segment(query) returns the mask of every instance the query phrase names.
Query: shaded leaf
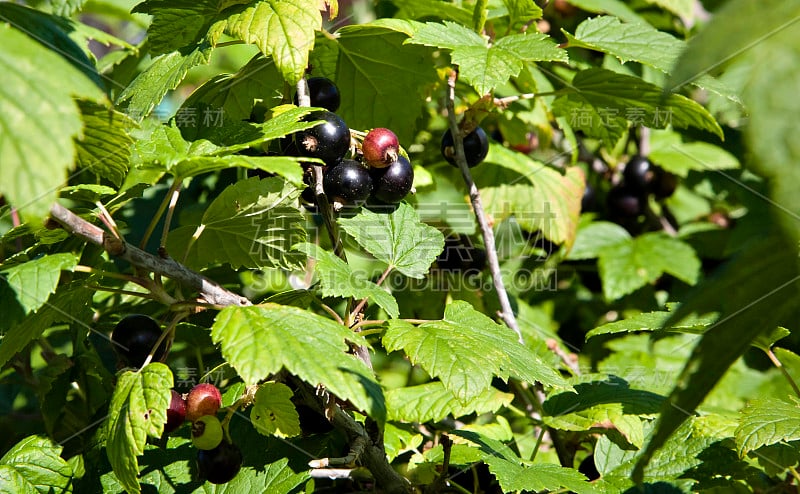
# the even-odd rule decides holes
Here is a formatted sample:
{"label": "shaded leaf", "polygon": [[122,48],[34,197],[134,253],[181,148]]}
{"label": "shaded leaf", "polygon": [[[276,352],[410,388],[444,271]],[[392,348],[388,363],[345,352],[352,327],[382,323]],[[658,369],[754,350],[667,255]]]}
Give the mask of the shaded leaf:
{"label": "shaded leaf", "polygon": [[268,382],[259,386],[250,415],[250,419],[257,431],[265,435],[277,435],[281,437],[291,437],[301,434],[299,416],[291,399],[293,394],[290,388],[283,383]]}
{"label": "shaded leaf", "polygon": [[453,393],[444,387],[441,382],[435,381],[425,384],[408,387],[391,389],[386,392],[386,398],[389,420],[424,423],[430,421],[439,421],[449,416],[456,418],[475,413],[479,414],[495,412],[501,408],[510,404],[513,399],[513,394],[503,393],[492,387],[481,393],[466,404],[462,404]]}
{"label": "shaded leaf", "polygon": [[61,456],[62,447],[54,443],[51,439],[41,436],[28,436],[11,447],[0,459],[0,490],[5,493],[12,493],[17,494],[47,492],[72,493],[72,482],[73,470]]}

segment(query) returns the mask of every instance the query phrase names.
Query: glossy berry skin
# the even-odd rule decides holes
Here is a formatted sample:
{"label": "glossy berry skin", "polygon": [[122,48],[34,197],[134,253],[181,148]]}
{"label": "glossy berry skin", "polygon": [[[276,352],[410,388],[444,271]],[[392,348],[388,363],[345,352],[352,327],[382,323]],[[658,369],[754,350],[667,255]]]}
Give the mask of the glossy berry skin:
{"label": "glossy berry skin", "polygon": [[201,478],[205,478],[209,482],[213,484],[221,484],[226,483],[233,479],[238,473],[241,468],[243,460],[241,450],[235,445],[224,440],[213,450],[198,450],[197,459],[198,470]]}
{"label": "glossy berry skin", "polygon": [[164,427],[164,434],[169,434],[181,426],[185,420],[187,404],[183,397],[178,392],[173,389],[171,392],[171,401],[167,411],[167,421]]}
{"label": "glossy berry skin", "polygon": [[340,164],[328,169],[324,176],[323,183],[323,187],[326,193],[331,199],[346,202],[357,201],[366,199],[371,193],[373,189],[373,183],[369,171],[359,163],[353,160],[343,160]]}
{"label": "glossy berry skin", "polygon": [[344,157],[350,146],[350,129],[339,116],[329,111],[312,111],[302,119],[307,122],[320,121],[324,122],[311,128],[300,131],[295,134],[294,142],[301,156],[318,158],[322,160],[328,165],[335,165]]}
{"label": "glossy berry skin", "polygon": [[218,418],[213,415],[207,415],[199,418],[192,423],[192,442],[195,447],[201,450],[210,450],[219,446],[223,439],[223,431],[222,426]]}
{"label": "glossy berry skin", "polygon": [[399,153],[399,142],[397,137],[391,130],[384,128],[376,128],[369,131],[363,140],[362,147],[363,156],[366,163],[372,167],[381,168],[387,167],[398,160]]}
{"label": "glossy berry skin", "polygon": [[[474,131],[464,137],[463,141],[465,156],[468,166],[471,168],[482,162],[487,157],[489,143],[488,138],[484,130],[480,127],[476,127]],[[455,149],[453,136],[449,128],[442,137],[441,148],[442,155],[448,163],[454,166],[458,166],[455,157]]]}
{"label": "glossy berry skin", "polygon": [[379,168],[370,170],[373,184],[373,196],[384,203],[393,204],[399,203],[411,190],[413,185],[414,175],[413,166],[405,157],[401,156],[386,168]]}
{"label": "glossy berry skin", "polygon": [[643,193],[648,193],[652,191],[652,187],[655,181],[658,172],[657,167],[650,162],[646,157],[636,155],[627,163],[623,171],[624,182],[629,186]]}
{"label": "glossy berry skin", "polygon": [[[340,107],[340,93],[338,88],[333,81],[324,77],[312,77],[307,80],[310,102],[310,106],[324,108],[329,111],[334,112]],[[297,105],[299,101],[296,94],[293,102]]]}
{"label": "glossy berry skin", "polygon": [[193,422],[202,416],[211,415],[215,415],[221,406],[221,394],[218,388],[212,384],[208,383],[200,383],[192,388],[188,394],[186,400],[187,405],[186,410],[186,419]]}
{"label": "glossy berry skin", "polygon": [[[113,347],[123,364],[132,367],[141,367],[163,332],[158,323],[147,315],[133,314],[125,317],[117,324],[111,335]],[[152,361],[156,362],[162,360],[167,352],[167,342],[163,341],[154,354]]]}
{"label": "glossy berry skin", "polygon": [[609,212],[613,217],[622,218],[635,218],[644,211],[643,198],[639,191],[632,188],[627,185],[619,185],[615,186],[610,189],[606,198],[606,202]]}

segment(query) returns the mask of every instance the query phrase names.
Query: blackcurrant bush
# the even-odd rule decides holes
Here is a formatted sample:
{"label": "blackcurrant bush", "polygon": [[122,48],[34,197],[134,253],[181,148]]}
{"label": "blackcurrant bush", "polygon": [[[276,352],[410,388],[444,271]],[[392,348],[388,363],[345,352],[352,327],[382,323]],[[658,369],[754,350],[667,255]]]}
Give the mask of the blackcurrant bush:
{"label": "blackcurrant bush", "polygon": [[413,167],[405,157],[401,156],[386,168],[374,168],[370,170],[373,186],[373,196],[384,203],[395,204],[400,202],[410,191],[413,185],[414,175]]}
{"label": "blackcurrant bush", "polygon": [[609,212],[613,217],[624,218],[634,218],[641,214],[644,210],[644,202],[645,200],[639,191],[625,184],[615,186],[610,189],[606,198],[606,202]]}
{"label": "blackcurrant bush", "polygon": [[364,160],[372,167],[379,168],[387,167],[398,160],[399,144],[397,136],[390,130],[385,128],[376,128],[369,131],[365,137],[362,144],[362,151],[364,156]]}
{"label": "blackcurrant bush", "polygon": [[[463,142],[466,161],[469,167],[474,167],[484,160],[488,153],[489,142],[485,131],[480,127],[476,127],[476,129],[463,138]],[[451,132],[449,129],[443,134],[441,145],[441,152],[446,161],[452,165],[456,166],[454,140]]]}
{"label": "blackcurrant bush", "polygon": [[650,162],[649,159],[640,155],[636,155],[629,160],[623,171],[624,182],[629,186],[639,191],[643,194],[651,192],[653,184],[656,178],[657,172],[657,167]]}
{"label": "blackcurrant bush", "polygon": [[295,134],[294,141],[299,153],[303,156],[319,158],[329,165],[334,165],[342,159],[350,147],[350,130],[343,120],[333,112],[321,110],[311,112],[302,119],[307,122],[320,121],[324,122],[311,128],[300,131]]}
{"label": "blackcurrant bush", "polygon": [[[312,77],[307,80],[310,102],[310,106],[324,108],[329,111],[334,112],[340,107],[340,93],[338,88],[333,81],[324,77]],[[297,105],[299,101],[296,94],[293,101]]]}
{"label": "blackcurrant bush", "polygon": [[199,450],[197,456],[197,464],[200,477],[205,479],[214,484],[220,484],[227,483],[235,477],[241,468],[243,460],[242,454],[239,448],[233,444],[223,440],[216,448],[209,450]]}
{"label": "blackcurrant bush", "polygon": [[168,434],[182,425],[185,420],[187,404],[185,400],[178,392],[173,389],[171,392],[171,401],[167,411],[167,421],[164,427],[164,434]]}
{"label": "blackcurrant bush", "polygon": [[205,415],[192,422],[191,435],[192,433],[192,442],[195,447],[201,450],[210,450],[219,446],[223,439],[223,431],[221,423],[215,415]]}
{"label": "blackcurrant bush", "polygon": [[[141,367],[163,332],[158,323],[147,315],[133,314],[125,317],[115,327],[111,336],[113,347],[123,364],[132,367]],[[155,352],[152,361],[161,361],[167,352],[167,342],[163,341]]]}
{"label": "blackcurrant bush", "polygon": [[186,419],[193,422],[202,416],[211,415],[215,415],[221,406],[221,394],[219,390],[215,385],[208,383],[200,383],[193,387],[188,394],[186,400],[187,407],[186,410]]}
{"label": "blackcurrant bush", "polygon": [[323,183],[323,187],[327,196],[334,200],[341,202],[348,202],[362,200],[366,199],[372,191],[373,185],[369,171],[357,161],[345,159],[339,164],[328,169],[324,176]]}

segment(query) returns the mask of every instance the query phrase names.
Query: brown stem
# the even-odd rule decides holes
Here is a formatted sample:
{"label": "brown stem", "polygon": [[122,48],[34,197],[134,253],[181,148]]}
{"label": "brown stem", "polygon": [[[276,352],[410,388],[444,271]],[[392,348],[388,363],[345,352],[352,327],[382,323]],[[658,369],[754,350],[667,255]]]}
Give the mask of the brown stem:
{"label": "brown stem", "polygon": [[786,379],[790,385],[797,396],[800,397],[800,388],[792,377],[788,372],[774,353],[770,347],[766,352],[768,357],[775,367],[779,369]]}

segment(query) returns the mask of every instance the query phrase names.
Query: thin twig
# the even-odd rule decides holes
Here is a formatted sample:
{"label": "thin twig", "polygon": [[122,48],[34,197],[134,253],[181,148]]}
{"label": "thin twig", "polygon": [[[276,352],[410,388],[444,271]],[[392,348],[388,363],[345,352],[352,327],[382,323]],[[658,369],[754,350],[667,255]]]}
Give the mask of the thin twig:
{"label": "thin twig", "polygon": [[162,257],[166,257],[166,243],[175,209],[179,197],[181,185],[181,181],[176,179],[177,186],[174,186],[170,189],[169,204],[166,215],[159,247],[159,255]]}
{"label": "thin twig", "polygon": [[171,187],[160,204],[159,207],[150,222],[139,244],[139,249],[144,249],[162,216],[169,204],[170,198],[172,196],[172,192],[175,188],[180,186],[180,181],[176,178],[174,178]]}
{"label": "thin twig", "polygon": [[455,158],[467,186],[474,213],[482,233],[488,261],[494,285],[500,302],[502,320],[516,333],[520,344],[524,342],[505,288],[500,269],[493,231],[487,220],[478,189],[473,180],[466,161],[463,144],[463,138],[458,128],[454,107],[455,93],[455,86],[457,74],[454,70],[448,78],[448,94],[446,100],[446,106],[448,115],[450,130],[454,138]]}
{"label": "thin twig", "polygon": [[770,347],[765,351],[768,357],[776,368],[778,368],[784,376],[790,385],[797,396],[800,397],[800,388],[792,377],[774,353]]}
{"label": "thin twig", "polygon": [[[368,299],[365,296],[352,311],[350,314],[349,320],[353,323],[358,315],[363,309],[366,304]],[[391,272],[393,268],[389,265],[379,278],[376,283],[379,287],[382,284]],[[352,326],[354,330],[356,326]]]}

